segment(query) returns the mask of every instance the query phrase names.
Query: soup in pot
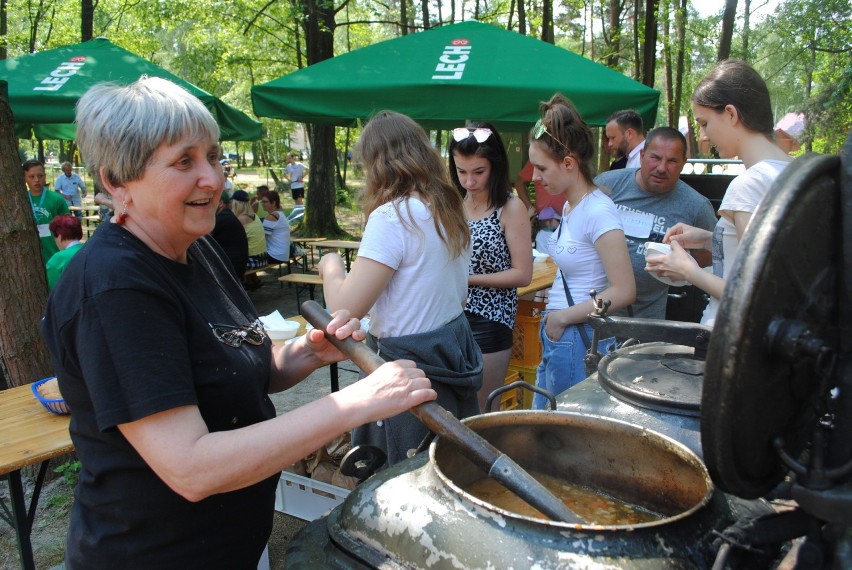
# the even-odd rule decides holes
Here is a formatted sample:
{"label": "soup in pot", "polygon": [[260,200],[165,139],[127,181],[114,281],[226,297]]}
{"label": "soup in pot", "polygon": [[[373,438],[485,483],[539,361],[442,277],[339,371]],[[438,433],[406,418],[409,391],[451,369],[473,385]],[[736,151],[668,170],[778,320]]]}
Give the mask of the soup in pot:
{"label": "soup in pot", "polygon": [[[577,485],[537,471],[528,471],[531,475],[565,503],[570,509],[588,524],[605,526],[632,525],[653,522],[665,518],[662,514],[653,512],[643,507],[625,502],[590,487]],[[466,488],[466,492],[496,507],[524,516],[550,519],[492,478],[486,477],[475,482]]]}

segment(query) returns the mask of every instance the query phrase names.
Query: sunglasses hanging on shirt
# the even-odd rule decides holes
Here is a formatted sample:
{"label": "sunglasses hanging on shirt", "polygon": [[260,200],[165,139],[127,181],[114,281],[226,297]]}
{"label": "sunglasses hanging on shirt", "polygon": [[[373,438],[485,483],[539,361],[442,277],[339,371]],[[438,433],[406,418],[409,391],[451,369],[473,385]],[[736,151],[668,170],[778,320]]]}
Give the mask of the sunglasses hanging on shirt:
{"label": "sunglasses hanging on shirt", "polygon": [[229,347],[239,348],[243,342],[257,346],[262,345],[267,336],[261,322],[258,320],[248,326],[239,327],[241,326],[208,323],[216,339]]}
{"label": "sunglasses hanging on shirt", "polygon": [[457,142],[461,142],[471,136],[473,136],[477,143],[483,143],[491,136],[492,132],[490,129],[484,128],[472,128],[460,127],[452,130],[453,139]]}

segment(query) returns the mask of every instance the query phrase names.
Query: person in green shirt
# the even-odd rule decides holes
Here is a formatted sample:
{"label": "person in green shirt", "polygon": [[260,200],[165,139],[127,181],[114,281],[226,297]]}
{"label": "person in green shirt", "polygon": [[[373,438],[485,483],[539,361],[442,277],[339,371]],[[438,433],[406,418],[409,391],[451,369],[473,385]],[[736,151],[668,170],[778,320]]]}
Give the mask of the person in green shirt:
{"label": "person in green shirt", "polygon": [[28,188],[28,196],[32,209],[41,243],[42,256],[45,263],[59,250],[49,230],[50,221],[57,215],[71,213],[65,200],[59,193],[51,191],[45,186],[46,176],[43,163],[36,159],[31,159],[24,162],[22,166],[26,184]]}
{"label": "person in green shirt", "polygon": [[53,239],[59,251],[46,262],[46,270],[49,289],[53,289],[73,256],[83,247],[82,238],[82,227],[78,218],[69,214],[62,214],[53,218],[48,226]]}

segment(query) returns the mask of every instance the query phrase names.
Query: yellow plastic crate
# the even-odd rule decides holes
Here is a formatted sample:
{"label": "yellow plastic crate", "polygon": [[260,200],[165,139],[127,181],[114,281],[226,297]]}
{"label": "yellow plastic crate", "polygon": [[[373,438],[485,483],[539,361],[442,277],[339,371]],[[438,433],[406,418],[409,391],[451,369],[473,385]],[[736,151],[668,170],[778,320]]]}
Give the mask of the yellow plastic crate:
{"label": "yellow plastic crate", "polygon": [[537,367],[541,360],[542,349],[539,337],[539,331],[541,318],[540,313],[545,308],[545,304],[539,302],[519,300],[516,322],[513,332],[513,343],[510,364],[514,366],[525,367]]}
{"label": "yellow plastic crate", "polygon": [[[522,401],[519,397],[519,389],[516,388],[502,394],[500,404],[500,410],[505,411],[519,409],[522,405]],[[519,373],[509,370],[504,381],[504,386],[516,381],[519,380]]]}
{"label": "yellow plastic crate", "polygon": [[[505,383],[507,384],[514,380],[508,380],[509,375],[518,375],[515,379],[524,381],[534,386],[536,382],[536,376],[537,366],[529,367],[517,366],[510,364],[508,368],[507,380]],[[519,388],[514,391],[508,393],[518,392],[516,398],[520,398],[520,409],[531,409],[534,392],[531,390]]]}

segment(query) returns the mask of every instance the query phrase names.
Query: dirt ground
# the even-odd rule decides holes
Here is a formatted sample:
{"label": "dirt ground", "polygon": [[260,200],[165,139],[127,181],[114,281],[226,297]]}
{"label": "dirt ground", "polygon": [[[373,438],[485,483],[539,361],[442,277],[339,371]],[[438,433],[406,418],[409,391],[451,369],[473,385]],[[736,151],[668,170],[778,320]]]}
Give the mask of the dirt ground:
{"label": "dirt ground", "polygon": [[[70,510],[73,500],[73,490],[62,476],[56,475],[54,479],[46,483],[41,495],[34,521],[32,537],[36,569],[51,569],[62,568]],[[297,313],[295,287],[280,287],[275,274],[261,272],[260,276],[264,283],[262,287],[249,293],[260,315],[265,315],[277,310],[286,317]],[[325,367],[315,372],[298,386],[272,398],[280,414],[318,398],[330,392],[329,368]],[[302,520],[276,511],[272,535],[269,542],[270,552],[270,569],[276,570],[285,569],[284,552],[289,541],[307,523]],[[0,570],[13,570],[20,567],[14,531],[6,522],[0,521]],[[351,234],[360,236],[360,213],[356,210],[338,212],[338,222]],[[265,179],[252,173],[243,174],[238,173],[235,186],[251,191],[259,184],[268,183]],[[342,388],[357,379],[354,365],[343,363],[341,367],[339,381]],[[34,469],[24,471],[28,501],[36,473]],[[0,484],[0,499],[8,505],[8,488],[4,479]],[[69,457],[52,460],[51,467],[55,468],[75,458]],[[292,205],[292,199],[288,195],[282,196],[285,208]]]}

